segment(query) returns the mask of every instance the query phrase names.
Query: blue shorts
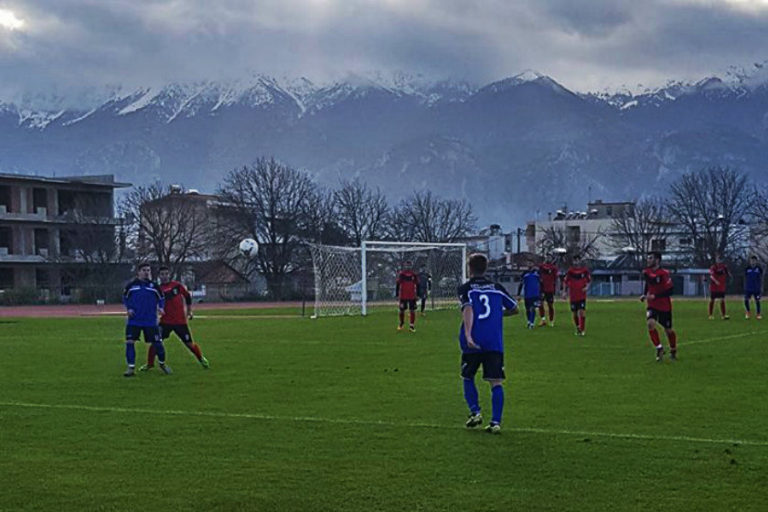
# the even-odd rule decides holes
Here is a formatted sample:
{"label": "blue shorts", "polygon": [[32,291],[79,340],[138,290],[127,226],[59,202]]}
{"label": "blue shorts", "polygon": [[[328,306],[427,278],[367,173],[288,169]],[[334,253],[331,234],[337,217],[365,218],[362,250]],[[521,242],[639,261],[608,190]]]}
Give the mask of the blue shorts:
{"label": "blue shorts", "polygon": [[160,331],[158,326],[144,326],[126,325],[125,333],[126,341],[139,341],[142,333],[143,332],[145,342],[150,343],[159,342],[161,339]]}
{"label": "blue shorts", "polygon": [[752,296],[753,298],[754,296],[755,300],[761,300],[761,292],[757,291],[745,291],[745,295],[744,296],[745,300],[749,300]]}

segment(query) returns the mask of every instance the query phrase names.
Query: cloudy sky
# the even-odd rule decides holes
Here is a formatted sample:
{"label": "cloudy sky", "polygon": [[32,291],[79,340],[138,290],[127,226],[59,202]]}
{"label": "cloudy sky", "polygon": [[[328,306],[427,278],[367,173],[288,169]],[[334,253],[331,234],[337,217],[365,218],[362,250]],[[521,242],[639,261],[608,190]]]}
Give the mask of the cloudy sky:
{"label": "cloudy sky", "polygon": [[342,77],[349,72],[361,73],[402,71],[439,79],[451,78],[483,83],[531,69],[549,74],[568,87],[581,91],[663,84],[668,79],[695,79],[768,59],[768,0],[0,0],[0,94],[111,84],[130,87],[182,80],[233,78],[254,72],[280,76],[305,76],[318,81]]}

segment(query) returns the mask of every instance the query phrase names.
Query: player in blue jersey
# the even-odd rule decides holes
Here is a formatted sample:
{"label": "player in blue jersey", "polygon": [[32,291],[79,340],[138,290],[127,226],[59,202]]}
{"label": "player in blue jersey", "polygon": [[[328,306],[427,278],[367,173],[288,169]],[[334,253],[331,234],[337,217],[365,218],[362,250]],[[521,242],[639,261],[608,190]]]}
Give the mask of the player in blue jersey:
{"label": "player in blue jersey", "polygon": [[763,284],[763,272],[762,268],[758,263],[757,257],[752,255],[749,260],[749,264],[745,269],[744,294],[744,302],[746,311],[745,318],[749,319],[751,315],[750,308],[750,298],[754,296],[756,312],[756,319],[761,320],[761,295]]}
{"label": "player in blue jersey", "polygon": [[541,304],[541,296],[540,275],[536,265],[531,264],[526,272],[521,276],[521,280],[517,292],[518,298],[524,290],[524,300],[527,318],[527,328],[532,329],[535,327],[536,313]]}
{"label": "player in blue jersey", "polygon": [[127,369],[124,374],[125,378],[135,376],[135,342],[139,340],[142,332],[146,343],[151,343],[156,352],[160,368],[165,374],[170,374],[171,370],[165,363],[165,352],[158,325],[158,316],[164,313],[164,298],[157,285],[151,281],[151,266],[147,263],[140,263],[137,267],[137,277],[126,285],[123,294],[123,302],[126,308],[127,319],[125,333]]}
{"label": "player in blue jersey", "polygon": [[481,364],[483,368],[483,379],[489,382],[491,387],[492,419],[486,429],[487,433],[500,434],[504,397],[502,384],[505,378],[504,370],[503,323],[501,317],[517,313],[517,303],[501,285],[484,277],[489,262],[485,255],[477,253],[469,256],[470,279],[458,288],[458,293],[461,304],[463,321],[460,329],[459,340],[462,355],[461,376],[463,380],[464,396],[470,411],[469,417],[465,424],[469,429],[482,424],[481,410],[474,378]]}

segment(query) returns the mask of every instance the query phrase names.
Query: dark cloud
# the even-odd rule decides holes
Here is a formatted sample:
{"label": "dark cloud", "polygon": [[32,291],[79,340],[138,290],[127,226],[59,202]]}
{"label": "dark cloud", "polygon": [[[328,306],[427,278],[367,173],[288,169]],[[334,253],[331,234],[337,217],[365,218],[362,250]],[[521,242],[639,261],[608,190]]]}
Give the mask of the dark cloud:
{"label": "dark cloud", "polygon": [[22,30],[11,31],[0,27],[0,72],[3,78],[1,94],[39,90],[68,90],[116,83],[129,87],[158,84],[173,80],[229,79],[255,72],[277,75],[304,76],[321,81],[351,73],[405,71],[440,78],[456,78],[484,82],[532,68],[549,74],[571,88],[583,90],[641,83],[656,85],[670,78],[691,79],[768,58],[767,9],[757,0],[752,7],[726,0],[593,0],[585,3],[568,0],[220,0],[98,0],[0,0],[0,9],[10,9],[27,23]]}

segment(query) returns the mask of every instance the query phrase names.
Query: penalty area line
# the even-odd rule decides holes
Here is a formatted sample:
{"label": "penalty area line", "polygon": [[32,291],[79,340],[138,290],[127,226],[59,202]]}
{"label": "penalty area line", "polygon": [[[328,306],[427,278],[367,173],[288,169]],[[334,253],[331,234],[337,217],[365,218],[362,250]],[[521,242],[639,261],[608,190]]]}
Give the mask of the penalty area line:
{"label": "penalty area line", "polygon": [[[421,428],[456,430],[466,430],[462,427],[422,422],[401,422],[378,420],[368,420],[303,416],[285,416],[251,413],[236,413],[209,411],[160,410],[137,408],[108,407],[70,404],[52,404],[17,402],[0,402],[0,407],[9,407],[56,410],[74,410],[94,412],[134,414],[149,414],[165,416],[186,416],[216,418],[247,419],[270,421],[284,421],[374,426]],[[736,444],[748,446],[768,447],[768,441],[736,439],[720,439],[678,435],[659,435],[590,431],[528,427],[506,427],[505,431],[536,434],[573,436],[654,441],[670,441],[712,444]]]}

